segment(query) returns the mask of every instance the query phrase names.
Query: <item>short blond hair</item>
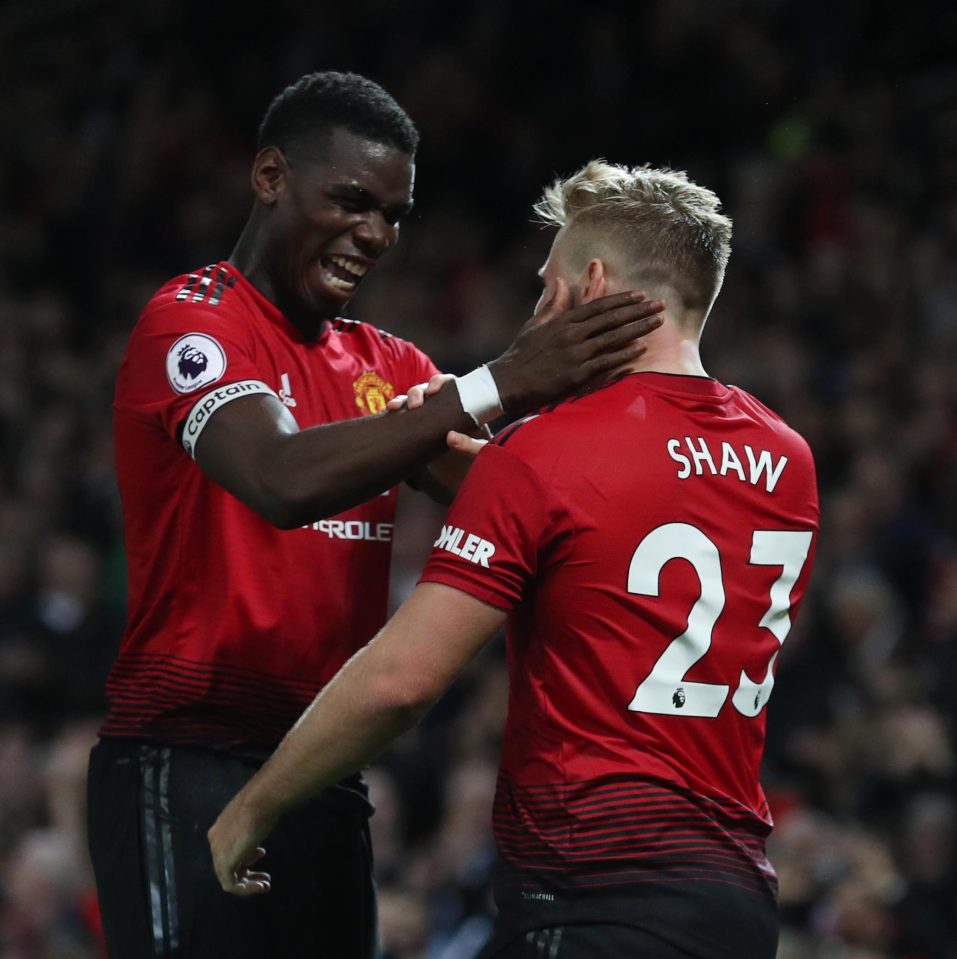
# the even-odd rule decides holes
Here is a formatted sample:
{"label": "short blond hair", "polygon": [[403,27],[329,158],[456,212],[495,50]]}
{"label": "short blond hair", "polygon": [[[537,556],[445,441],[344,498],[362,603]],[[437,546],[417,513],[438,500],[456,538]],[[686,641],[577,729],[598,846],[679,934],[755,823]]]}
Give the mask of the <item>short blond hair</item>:
{"label": "short blond hair", "polygon": [[567,228],[585,258],[606,247],[618,254],[626,279],[669,286],[681,295],[687,309],[708,311],[721,288],[730,252],[732,220],[720,212],[721,202],[714,192],[693,182],[685,172],[646,165],[629,168],[594,159],[567,179],[558,179],[545,190],[533,209],[542,223]]}

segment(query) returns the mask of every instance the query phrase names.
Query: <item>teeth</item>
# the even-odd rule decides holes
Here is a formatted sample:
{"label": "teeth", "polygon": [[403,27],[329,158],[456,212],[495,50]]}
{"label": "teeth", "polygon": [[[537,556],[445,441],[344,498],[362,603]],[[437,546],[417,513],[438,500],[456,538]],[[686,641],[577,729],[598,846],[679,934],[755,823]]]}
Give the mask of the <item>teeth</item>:
{"label": "teeth", "polygon": [[342,268],[358,277],[364,276],[368,270],[367,266],[356,263],[341,256],[335,255],[330,257],[331,260]]}
{"label": "teeth", "polygon": [[357,283],[343,280],[327,271],[323,270],[324,276],[327,283],[332,286],[347,291],[352,291],[355,287]]}

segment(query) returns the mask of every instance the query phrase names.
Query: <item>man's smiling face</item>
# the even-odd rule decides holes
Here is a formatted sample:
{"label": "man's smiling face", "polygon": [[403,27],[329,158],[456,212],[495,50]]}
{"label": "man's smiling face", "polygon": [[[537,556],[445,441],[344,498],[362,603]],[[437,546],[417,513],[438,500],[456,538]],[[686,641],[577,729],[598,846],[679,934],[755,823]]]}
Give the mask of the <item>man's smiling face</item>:
{"label": "man's smiling face", "polygon": [[283,187],[276,192],[273,214],[269,229],[269,272],[284,305],[327,320],[338,315],[382,254],[398,240],[400,218],[411,210],[414,175],[414,158],[394,147],[358,136],[341,127],[333,130],[319,158],[280,153]]}

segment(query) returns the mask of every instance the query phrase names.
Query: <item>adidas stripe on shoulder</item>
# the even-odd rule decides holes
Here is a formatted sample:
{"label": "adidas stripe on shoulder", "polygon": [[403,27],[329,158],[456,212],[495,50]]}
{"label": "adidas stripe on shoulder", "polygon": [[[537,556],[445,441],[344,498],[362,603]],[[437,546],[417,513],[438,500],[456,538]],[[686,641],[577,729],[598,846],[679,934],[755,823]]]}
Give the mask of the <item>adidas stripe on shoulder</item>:
{"label": "adidas stripe on shoulder", "polygon": [[175,296],[177,302],[205,303],[214,307],[219,305],[227,289],[231,289],[236,284],[236,277],[229,275],[226,268],[209,265],[200,274],[194,273],[188,275],[187,281]]}

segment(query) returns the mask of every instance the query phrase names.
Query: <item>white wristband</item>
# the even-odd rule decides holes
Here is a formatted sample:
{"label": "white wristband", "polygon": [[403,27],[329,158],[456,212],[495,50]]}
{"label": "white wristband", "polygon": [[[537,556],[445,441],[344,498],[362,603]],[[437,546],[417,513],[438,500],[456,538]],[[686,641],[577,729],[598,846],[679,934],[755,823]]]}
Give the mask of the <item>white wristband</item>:
{"label": "white wristband", "polygon": [[482,365],[464,376],[456,378],[455,382],[464,411],[470,415],[477,425],[481,426],[501,415],[503,410],[498,390],[494,378],[486,365]]}

